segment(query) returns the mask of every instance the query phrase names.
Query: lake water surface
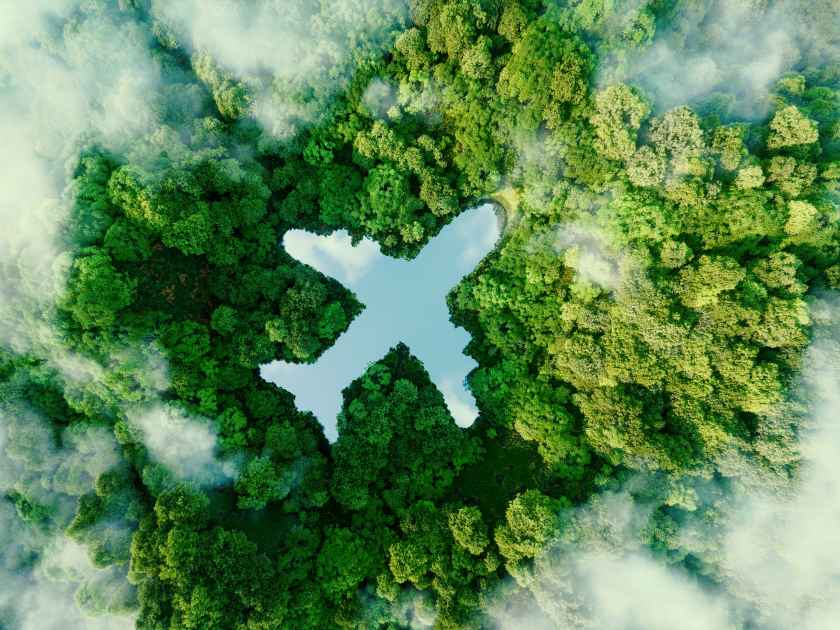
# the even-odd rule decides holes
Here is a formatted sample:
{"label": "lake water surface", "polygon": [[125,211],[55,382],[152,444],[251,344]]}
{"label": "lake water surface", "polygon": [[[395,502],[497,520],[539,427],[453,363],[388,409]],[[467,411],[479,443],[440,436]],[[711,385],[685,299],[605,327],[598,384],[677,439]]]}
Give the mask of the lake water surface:
{"label": "lake water surface", "polygon": [[470,338],[467,332],[451,324],[445,299],[450,290],[492,250],[498,240],[500,232],[495,206],[488,204],[464,212],[452,221],[411,262],[384,256],[375,242],[366,239],[353,246],[346,231],[339,231],[327,236],[320,236],[301,230],[291,230],[284,235],[283,244],[288,253],[298,260],[339,281],[354,292],[366,308],[315,364],[296,364],[278,361],[262,366],[262,377],[292,392],[300,409],[312,411],[324,426],[326,435],[332,442],[337,438],[336,420],[342,401],[341,391],[363,373],[369,364],[380,359],[397,343],[403,342],[423,364],[442,393],[455,420],[461,426],[471,425],[477,414],[474,398],[465,384],[465,377],[478,364],[462,352]]}

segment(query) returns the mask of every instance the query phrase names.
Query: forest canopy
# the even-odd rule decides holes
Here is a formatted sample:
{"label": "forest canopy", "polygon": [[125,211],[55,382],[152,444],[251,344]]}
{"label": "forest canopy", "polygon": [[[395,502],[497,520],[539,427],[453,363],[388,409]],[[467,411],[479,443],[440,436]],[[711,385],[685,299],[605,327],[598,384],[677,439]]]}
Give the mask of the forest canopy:
{"label": "forest canopy", "polygon": [[[839,1],[655,0],[220,0],[209,7],[194,0],[57,0],[13,8],[0,28],[0,132],[4,133],[0,261],[0,628],[274,629],[279,628],[793,628],[821,630],[837,618],[836,463],[840,381],[840,21]],[[291,228],[374,239],[386,255],[410,260],[460,212],[489,200],[498,205],[505,227],[498,245],[447,297],[452,322],[472,335],[465,352],[480,364],[467,378],[481,413],[471,428],[459,428],[414,349],[400,343],[361,371],[344,391],[338,439],[330,444],[314,414],[298,409],[291,393],[260,378],[260,366],[276,360],[312,364],[338,340],[365,306],[347,287],[290,257],[280,243]]]}

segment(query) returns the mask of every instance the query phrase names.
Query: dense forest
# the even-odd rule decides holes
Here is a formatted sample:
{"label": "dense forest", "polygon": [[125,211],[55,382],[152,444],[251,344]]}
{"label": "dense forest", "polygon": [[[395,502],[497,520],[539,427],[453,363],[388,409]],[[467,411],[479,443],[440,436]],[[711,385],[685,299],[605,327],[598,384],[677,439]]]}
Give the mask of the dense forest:
{"label": "dense forest", "polygon": [[[0,254],[0,628],[276,629],[329,628],[826,629],[838,614],[836,539],[840,498],[831,468],[840,440],[824,427],[840,414],[840,340],[835,293],[840,281],[840,1],[826,0],[217,0],[54,0],[6,8],[0,33],[0,129],[4,135]],[[402,343],[369,366],[344,390],[338,440],[330,444],[314,415],[297,409],[292,394],[260,378],[260,366],[275,361],[316,362],[365,308],[349,289],[287,255],[280,244],[290,228],[373,238],[389,256],[411,259],[458,213],[491,199],[506,216],[499,245],[447,296],[452,320],[472,335],[466,352],[480,364],[467,379],[481,413],[471,428],[458,428],[421,362]]]}

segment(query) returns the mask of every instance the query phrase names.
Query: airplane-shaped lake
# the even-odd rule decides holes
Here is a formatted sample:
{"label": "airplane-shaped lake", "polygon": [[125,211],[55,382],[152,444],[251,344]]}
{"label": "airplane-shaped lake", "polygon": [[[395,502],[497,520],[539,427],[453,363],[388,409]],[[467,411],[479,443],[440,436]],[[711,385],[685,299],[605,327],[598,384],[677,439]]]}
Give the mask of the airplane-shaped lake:
{"label": "airplane-shaped lake", "polygon": [[353,291],[365,307],[333,345],[314,364],[297,364],[278,361],[261,367],[262,377],[288,390],[295,395],[298,408],[313,412],[324,427],[326,436],[333,442],[337,437],[336,420],[342,404],[342,390],[363,373],[369,364],[380,359],[397,343],[402,342],[420,359],[444,397],[451,413],[460,426],[470,426],[477,416],[475,401],[465,382],[466,375],[478,364],[462,352],[471,336],[451,323],[445,296],[496,246],[500,233],[500,225],[494,205],[488,204],[464,212],[441,230],[412,261],[386,257],[375,242],[365,239],[353,246],[349,235],[343,230],[324,237],[301,230],[291,230],[284,235],[283,244],[287,252],[296,259],[341,282]]}

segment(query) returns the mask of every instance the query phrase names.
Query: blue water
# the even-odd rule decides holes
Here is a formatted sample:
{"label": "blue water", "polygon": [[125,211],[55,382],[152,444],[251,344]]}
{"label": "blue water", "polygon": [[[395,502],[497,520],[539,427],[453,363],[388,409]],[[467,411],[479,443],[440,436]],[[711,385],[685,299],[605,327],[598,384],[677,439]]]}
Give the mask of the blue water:
{"label": "blue water", "polygon": [[420,359],[444,397],[453,416],[460,426],[469,426],[477,416],[474,398],[465,384],[466,375],[478,364],[462,353],[469,339],[468,332],[451,324],[445,299],[450,290],[492,250],[499,238],[499,224],[494,206],[488,204],[464,212],[449,224],[411,262],[384,256],[375,242],[366,239],[353,246],[346,231],[339,231],[327,236],[320,236],[301,230],[291,230],[284,235],[283,244],[289,255],[350,287],[365,307],[342,336],[313,364],[295,364],[278,361],[262,366],[261,373],[264,378],[292,392],[300,409],[312,411],[324,426],[326,436],[333,442],[337,437],[336,418],[342,403],[341,391],[364,372],[369,364],[380,359],[399,342],[405,343],[414,355]]}

